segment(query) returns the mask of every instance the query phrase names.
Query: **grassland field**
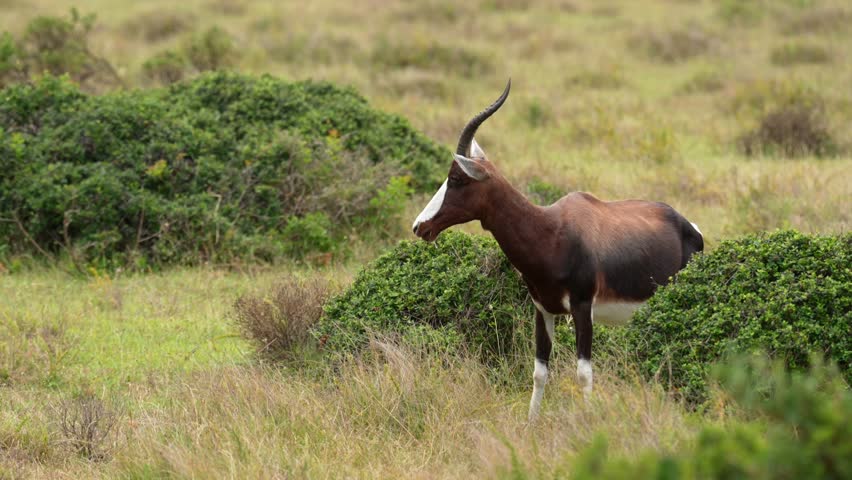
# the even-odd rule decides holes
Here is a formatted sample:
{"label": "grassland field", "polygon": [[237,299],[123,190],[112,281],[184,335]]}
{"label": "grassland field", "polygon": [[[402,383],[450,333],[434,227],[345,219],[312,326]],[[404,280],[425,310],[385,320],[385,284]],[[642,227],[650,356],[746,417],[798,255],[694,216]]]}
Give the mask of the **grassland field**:
{"label": "grassland field", "polygon": [[[155,53],[182,45],[193,34],[216,24],[232,36],[237,46],[232,68],[250,74],[269,73],[287,79],[321,79],[356,87],[375,107],[407,117],[415,127],[449,146],[466,120],[494,99],[510,75],[514,85],[508,104],[482,127],[476,139],[507,177],[522,189],[540,179],[565,190],[588,190],[603,199],[643,198],[666,201],[700,226],[711,249],[723,238],[786,226],[813,233],[848,232],[852,217],[852,8],[841,0],[718,1],[656,0],[639,1],[543,0],[300,2],[193,0],[178,2],[0,0],[0,29],[19,35],[29,19],[41,14],[64,15],[73,7],[98,15],[89,46],[114,65],[129,87],[149,87],[141,66]],[[631,457],[647,450],[673,451],[691,445],[700,426],[738,421],[726,408],[700,414],[689,412],[656,383],[610,375],[606,364],[596,365],[596,397],[585,403],[576,388],[570,354],[557,360],[544,402],[543,421],[531,428],[525,422],[532,369],[532,350],[507,360],[518,373],[496,383],[483,365],[462,355],[439,359],[382,340],[373,345],[383,359],[354,360],[331,372],[320,365],[310,368],[274,367],[257,360],[234,324],[231,306],[241,294],[263,295],[284,276],[323,277],[343,286],[384,246],[363,246],[347,261],[319,268],[293,264],[225,270],[204,267],[176,269],[150,275],[98,272],[84,278],[47,267],[0,275],[0,366],[8,378],[0,377],[0,478],[458,478],[502,476],[513,457],[541,477],[567,475],[576,454],[598,435],[607,435],[613,454]],[[745,155],[740,138],[757,128],[768,107],[792,94],[818,99],[823,122],[837,152],[829,156]],[[60,422],[69,400],[84,392],[102,399],[114,419],[95,459],[77,455]],[[412,198],[401,221],[407,226],[429,198]],[[795,55],[803,44],[820,55]],[[456,228],[480,234],[478,224]]]}

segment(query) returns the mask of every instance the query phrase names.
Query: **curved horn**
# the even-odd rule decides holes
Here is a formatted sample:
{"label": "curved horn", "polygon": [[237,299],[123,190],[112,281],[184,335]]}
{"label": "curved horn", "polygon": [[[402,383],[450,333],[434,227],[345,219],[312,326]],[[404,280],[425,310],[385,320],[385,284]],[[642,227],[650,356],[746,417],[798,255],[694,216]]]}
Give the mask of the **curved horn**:
{"label": "curved horn", "polygon": [[493,104],[471,119],[462,131],[459,140],[456,154],[465,156],[468,155],[468,149],[470,148],[471,142],[479,126],[500,108],[508,97],[511,85],[511,80],[510,78],[502,94]]}

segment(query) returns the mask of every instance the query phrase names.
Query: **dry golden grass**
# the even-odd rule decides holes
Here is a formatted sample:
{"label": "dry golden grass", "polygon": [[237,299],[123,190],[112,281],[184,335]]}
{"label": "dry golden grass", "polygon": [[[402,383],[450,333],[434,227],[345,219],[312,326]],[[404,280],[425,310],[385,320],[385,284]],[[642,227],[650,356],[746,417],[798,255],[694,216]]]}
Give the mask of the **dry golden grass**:
{"label": "dry golden grass", "polygon": [[[483,365],[462,357],[435,358],[389,342],[375,341],[371,359],[354,360],[339,367],[338,372],[295,372],[258,366],[221,366],[159,383],[138,386],[110,398],[129,407],[102,446],[112,452],[108,461],[90,461],[64,446],[52,412],[59,399],[56,395],[40,400],[34,391],[3,396],[15,406],[6,424],[27,420],[26,436],[34,425],[43,425],[42,441],[19,440],[9,448],[10,456],[1,465],[37,476],[67,475],[76,477],[189,478],[289,478],[293,476],[315,478],[464,478],[490,476],[510,468],[510,451],[533,472],[555,472],[599,435],[608,435],[613,454],[630,455],[649,450],[675,450],[691,442],[697,425],[659,387],[637,380],[622,380],[601,369],[594,398],[586,403],[573,379],[573,362],[555,364],[541,421],[532,427],[524,420],[529,395],[525,387],[491,383]],[[29,412],[19,411],[26,404]]]}

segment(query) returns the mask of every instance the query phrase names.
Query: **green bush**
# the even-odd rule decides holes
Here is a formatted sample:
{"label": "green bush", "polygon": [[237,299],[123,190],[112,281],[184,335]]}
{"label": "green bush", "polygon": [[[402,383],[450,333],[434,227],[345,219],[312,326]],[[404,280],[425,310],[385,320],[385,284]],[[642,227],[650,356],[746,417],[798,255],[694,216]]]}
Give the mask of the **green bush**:
{"label": "green bush", "polygon": [[[848,420],[852,414],[852,391],[840,381],[835,370],[820,365],[805,372],[789,373],[776,364],[773,368],[767,361],[743,359],[725,364],[717,374],[725,391],[747,415],[759,421],[737,422],[726,428],[707,426],[700,431],[694,447],[671,453],[647,453],[635,460],[607,458],[607,439],[600,438],[571,464],[573,479],[605,479],[609,480],[643,478],[670,479],[727,479],[738,478],[761,479],[797,478],[838,480],[852,477],[852,424]],[[529,475],[516,465],[505,477],[523,478]]]}
{"label": "green bush", "polygon": [[54,75],[67,74],[89,91],[94,91],[118,86],[123,83],[116,71],[108,62],[94,54],[88,47],[88,37],[94,26],[95,14],[81,16],[76,9],[71,9],[70,18],[47,16],[38,16],[28,23],[21,38],[16,39],[6,32],[0,38],[0,87],[23,81],[46,72]]}
{"label": "green bush", "polygon": [[[66,254],[78,267],[83,263],[152,265],[240,259],[271,260],[284,254],[305,255],[309,244],[297,238],[323,239],[310,247],[330,251],[329,238],[341,243],[349,230],[371,224],[366,219],[380,210],[387,216],[401,213],[381,209],[391,177],[407,175],[414,190],[431,190],[444,172],[448,151],[412,129],[405,119],[375,111],[355,91],[315,82],[287,83],[268,76],[257,78],[226,73],[211,73],[167,89],[141,90],[88,97],[65,79],[48,76],[32,84],[10,86],[0,93],[0,234],[12,254]],[[398,185],[391,196],[400,196]]]}
{"label": "green bush", "polygon": [[532,306],[525,287],[493,239],[447,231],[433,244],[420,241],[403,241],[362,270],[351,287],[328,303],[325,315],[314,330],[314,335],[323,340],[325,348],[333,352],[353,352],[367,346],[371,334],[393,334],[401,336],[404,340],[426,343],[437,348],[466,347],[471,351],[482,353],[484,358],[495,358],[509,352],[519,342],[531,342]]}
{"label": "green bush", "polygon": [[227,32],[218,27],[214,26],[202,33],[194,36],[185,47],[186,56],[189,61],[198,71],[219,70],[232,64],[235,53],[234,40]]}
{"label": "green bush", "polygon": [[697,256],[678,276],[676,281],[660,289],[634,317],[627,331],[628,350],[637,353],[641,370],[649,376],[658,375],[689,402],[698,403],[707,398],[707,374],[710,365],[729,352],[763,349],[792,368],[803,368],[808,365],[810,351],[819,352],[838,364],[847,380],[852,380],[852,246],[852,235],[830,236],[809,236],[793,231],[780,231],[772,234],[759,234],[724,242],[711,253]]}
{"label": "green bush", "polygon": [[188,64],[187,60],[178,52],[172,50],[168,50],[159,53],[153,56],[142,65],[142,71],[147,80],[165,85],[168,85],[180,81],[186,76]]}

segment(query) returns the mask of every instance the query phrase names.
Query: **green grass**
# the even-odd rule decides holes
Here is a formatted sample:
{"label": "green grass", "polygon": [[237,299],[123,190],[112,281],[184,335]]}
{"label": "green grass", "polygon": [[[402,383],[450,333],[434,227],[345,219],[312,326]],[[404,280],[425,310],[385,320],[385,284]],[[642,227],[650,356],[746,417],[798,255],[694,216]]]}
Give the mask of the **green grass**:
{"label": "green grass", "polygon": [[[587,190],[604,199],[645,198],[669,203],[702,228],[710,248],[726,237],[781,226],[822,233],[848,231],[852,222],[852,124],[848,121],[852,108],[852,30],[833,20],[849,15],[850,7],[842,0],[824,0],[796,8],[792,2],[750,2],[748,12],[729,2],[597,2],[592,0],[379,2],[147,1],[1,0],[0,29],[21,35],[28,21],[39,14],[66,15],[72,4],[99,17],[89,47],[113,64],[129,87],[148,85],[143,64],[162,51],[183,49],[193,36],[219,25],[235,39],[234,69],[247,73],[271,73],[291,80],[313,78],[355,86],[376,107],[406,116],[421,131],[451,147],[465,121],[493,100],[511,75],[514,92],[502,110],[482,127],[476,138],[491,158],[521,190],[540,179],[563,190]],[[544,402],[543,422],[531,429],[524,424],[533,368],[529,351],[508,359],[503,377],[460,355],[435,360],[420,353],[377,343],[380,360],[353,362],[336,371],[273,369],[255,359],[229,318],[231,306],[241,293],[262,294],[286,274],[314,275],[312,271],[286,266],[243,272],[197,269],[126,277],[112,272],[81,278],[50,269],[4,274],[18,263],[0,258],[0,478],[203,478],[370,477],[467,478],[509,472],[512,449],[525,470],[547,478],[600,434],[609,436],[612,455],[634,457],[645,449],[672,451],[691,445],[700,426],[733,421],[724,401],[705,415],[689,414],[657,384],[615,377],[614,366],[596,365],[596,398],[588,405],[579,398],[570,354],[558,356]],[[744,157],[736,140],[759,124],[761,111],[741,104],[789,94],[775,84],[807,86],[821,96],[830,130],[841,152],[831,158]],[[99,462],[72,453],[56,419],[63,402],[86,393],[95,395],[121,415]],[[701,45],[670,62],[631,47],[636,39],[654,39],[655,48],[671,47],[693,29],[702,32]],[[831,63],[772,62],[773,49],[790,43],[831,50]],[[356,238],[351,262],[322,271],[346,283],[361,264],[377,255],[377,247]],[[429,197],[423,194],[405,204],[403,233]],[[158,29],[152,18],[168,18],[168,25]],[[477,223],[457,228],[480,233]]]}

